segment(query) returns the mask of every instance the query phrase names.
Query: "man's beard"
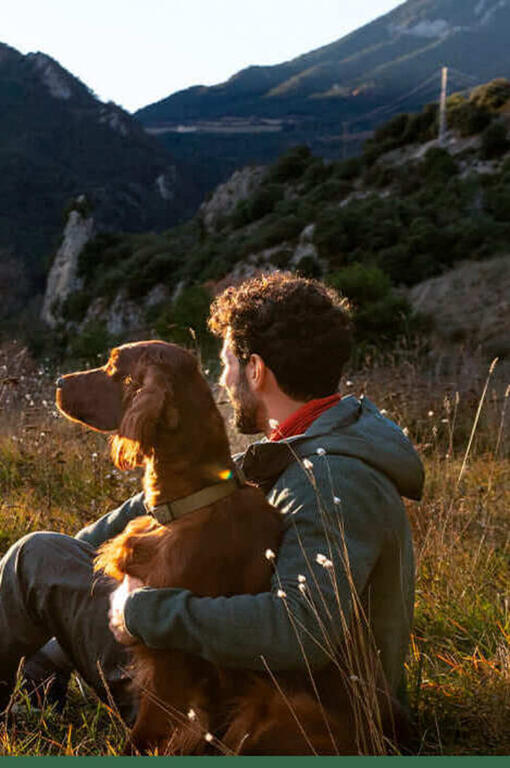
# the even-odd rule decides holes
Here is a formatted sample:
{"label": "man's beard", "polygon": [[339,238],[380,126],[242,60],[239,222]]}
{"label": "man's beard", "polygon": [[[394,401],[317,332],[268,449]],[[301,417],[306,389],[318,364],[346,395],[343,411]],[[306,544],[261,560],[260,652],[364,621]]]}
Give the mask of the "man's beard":
{"label": "man's beard", "polygon": [[238,381],[234,389],[228,392],[234,410],[233,419],[235,428],[242,434],[256,434],[262,431],[258,423],[258,402],[248,386],[245,371],[241,369]]}

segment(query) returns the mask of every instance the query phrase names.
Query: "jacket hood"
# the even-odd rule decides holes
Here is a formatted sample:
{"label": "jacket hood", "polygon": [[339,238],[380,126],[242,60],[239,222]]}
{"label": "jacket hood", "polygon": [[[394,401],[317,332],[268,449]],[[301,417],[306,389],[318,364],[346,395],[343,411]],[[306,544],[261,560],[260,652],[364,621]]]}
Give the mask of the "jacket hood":
{"label": "jacket hood", "polygon": [[263,487],[270,487],[292,461],[312,456],[320,447],[328,453],[358,458],[384,474],[395,484],[401,496],[416,500],[421,498],[424,480],[423,465],[411,442],[394,422],[386,418],[367,397],[359,399],[350,395],[341,399],[338,404],[330,408],[315,420],[305,433],[280,441],[271,442],[266,439],[253,444],[236,460],[247,477]]}

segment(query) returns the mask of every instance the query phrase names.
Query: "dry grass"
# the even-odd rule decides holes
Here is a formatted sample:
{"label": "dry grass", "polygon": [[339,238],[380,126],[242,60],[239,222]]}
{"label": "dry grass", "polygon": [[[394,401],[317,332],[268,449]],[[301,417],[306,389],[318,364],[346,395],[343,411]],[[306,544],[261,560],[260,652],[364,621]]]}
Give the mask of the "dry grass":
{"label": "dry grass", "polygon": [[[421,355],[405,350],[384,362],[371,361],[344,381],[343,391],[367,395],[408,431],[418,445],[428,472],[423,502],[409,505],[417,557],[417,586],[415,624],[408,666],[410,700],[419,736],[414,749],[422,755],[510,754],[510,664],[510,506],[508,502],[508,463],[504,457],[507,443],[504,419],[509,395],[501,365],[488,382],[481,409],[479,401],[487,381],[488,365],[462,355],[426,366]],[[112,470],[104,438],[65,422],[54,413],[52,377],[31,362],[21,348],[14,345],[0,353],[0,547],[2,552],[20,536],[32,530],[49,529],[72,533],[125,499],[138,487],[139,478]],[[90,696],[85,705],[75,684],[63,719],[47,710],[36,714],[23,699],[14,725],[0,725],[0,755],[60,754],[87,755],[119,754],[125,734],[114,713]]]}

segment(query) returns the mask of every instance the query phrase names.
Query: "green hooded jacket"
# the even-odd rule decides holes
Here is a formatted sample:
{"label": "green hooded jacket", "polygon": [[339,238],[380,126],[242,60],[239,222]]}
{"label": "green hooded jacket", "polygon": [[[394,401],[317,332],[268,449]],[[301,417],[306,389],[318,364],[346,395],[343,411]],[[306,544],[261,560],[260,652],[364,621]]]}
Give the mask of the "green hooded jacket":
{"label": "green hooded jacket", "polygon": [[[270,501],[284,516],[284,535],[277,557],[271,591],[261,594],[211,598],[197,597],[187,590],[142,588],[131,593],[125,605],[125,621],[130,632],[152,648],[169,647],[194,654],[222,666],[261,670],[264,660],[273,671],[304,669],[306,661],[316,670],[329,663],[327,645],[343,643],[353,611],[353,589],[370,625],[390,687],[396,691],[402,683],[403,665],[412,624],[414,596],[414,563],[411,531],[401,496],[420,499],[424,477],[422,464],[409,439],[367,399],[348,396],[317,418],[305,433],[280,442],[255,442],[238,460],[247,477],[263,487]],[[95,547],[122,530],[130,519],[145,512],[141,493],[78,534]]]}

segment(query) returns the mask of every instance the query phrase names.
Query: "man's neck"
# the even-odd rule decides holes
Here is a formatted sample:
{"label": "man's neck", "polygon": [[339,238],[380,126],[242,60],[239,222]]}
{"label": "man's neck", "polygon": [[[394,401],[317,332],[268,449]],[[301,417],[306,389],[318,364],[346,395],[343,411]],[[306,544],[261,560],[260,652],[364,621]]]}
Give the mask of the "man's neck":
{"label": "man's neck", "polygon": [[266,409],[267,417],[266,426],[264,430],[265,434],[268,438],[277,425],[282,423],[305,404],[305,401],[296,401],[284,395],[282,396],[274,396],[270,402],[266,403]]}

